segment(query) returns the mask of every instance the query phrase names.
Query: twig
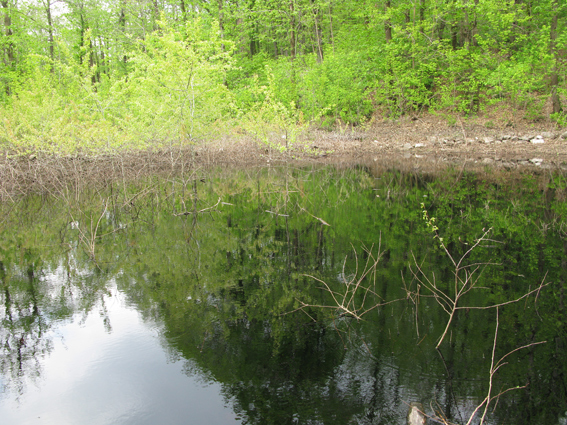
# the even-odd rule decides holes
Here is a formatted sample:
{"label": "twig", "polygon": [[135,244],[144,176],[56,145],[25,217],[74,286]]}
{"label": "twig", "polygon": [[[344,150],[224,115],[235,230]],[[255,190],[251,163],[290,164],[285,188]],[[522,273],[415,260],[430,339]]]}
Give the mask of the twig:
{"label": "twig", "polygon": [[322,219],[313,215],[314,214],[309,213],[305,208],[301,207],[300,210],[305,212],[309,215],[317,220],[323,224],[323,225],[330,226],[330,224],[329,224]]}
{"label": "twig", "polygon": [[[192,214],[197,214],[205,212],[209,210],[215,209],[219,204],[221,204],[221,198],[219,198],[216,204],[210,207],[205,208],[198,211],[187,211],[180,213],[174,213],[173,216],[186,216]],[[226,203],[222,203],[224,205],[232,205],[227,203]]]}

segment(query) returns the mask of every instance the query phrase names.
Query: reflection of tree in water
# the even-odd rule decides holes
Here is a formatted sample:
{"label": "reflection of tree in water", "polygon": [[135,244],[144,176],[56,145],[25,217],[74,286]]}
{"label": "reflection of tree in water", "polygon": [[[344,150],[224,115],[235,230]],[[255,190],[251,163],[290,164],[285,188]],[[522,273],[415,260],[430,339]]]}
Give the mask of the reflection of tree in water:
{"label": "reflection of tree in water", "polygon": [[[195,183],[190,197],[182,191],[163,202],[158,192],[145,198],[145,190],[129,202],[131,221],[122,233],[112,233],[111,223],[101,222],[106,236],[97,239],[98,266],[80,262],[80,246],[71,230],[64,237],[71,249],[50,267],[31,257],[18,267],[5,261],[1,269],[2,300],[1,371],[21,394],[27,376],[40,376],[41,358],[49,352],[53,321],[81,312],[84,318],[96,307],[105,315],[104,300],[106,283],[114,268],[118,287],[143,316],[162,324],[164,346],[172,355],[186,359],[186,372],[220,382],[228,400],[247,423],[346,423],[375,424],[397,423],[418,393],[423,402],[435,401],[448,418],[461,422],[463,399],[482,399],[488,367],[483,354],[489,353],[493,327],[476,313],[456,318],[451,341],[443,346],[444,363],[434,348],[439,326],[447,322],[444,311],[422,302],[418,315],[409,301],[394,311],[394,307],[376,308],[361,324],[344,325],[349,318],[338,316],[334,310],[310,309],[308,313],[282,314],[298,308],[297,299],[318,306],[329,302],[329,295],[304,274],[316,275],[338,291],[344,276],[356,271],[353,247],[373,246],[382,232],[385,254],[376,274],[375,291],[384,301],[398,298],[412,253],[443,282],[451,279],[451,267],[429,242],[418,207],[426,193],[445,233],[457,249],[463,249],[460,242],[487,224],[500,223],[498,239],[507,243],[488,252],[503,262],[503,270],[489,271],[486,290],[479,302],[497,302],[538,278],[542,263],[564,257],[564,245],[554,248],[551,229],[545,239],[539,230],[525,224],[539,220],[531,199],[525,201],[529,208],[509,214],[507,203],[490,202],[490,210],[483,207],[488,190],[475,177],[413,186],[396,174],[376,181],[362,174],[335,176],[332,171],[299,175],[297,181],[287,175],[285,187],[275,178],[246,189],[249,180],[233,182],[223,195],[217,185]],[[532,364],[529,405],[536,411],[536,392],[551,381],[558,400],[565,394],[564,308],[557,308],[557,299],[542,292],[538,301],[548,307],[539,311],[516,309],[503,324],[502,350],[512,349],[538,332],[554,342],[505,368],[503,374],[525,376],[525,370],[517,365]],[[499,401],[511,412],[519,411],[514,397]],[[565,268],[554,268],[554,281],[565,281]],[[57,269],[65,272],[48,282],[46,272]],[[562,300],[562,286],[556,285],[557,298]],[[129,212],[124,208],[122,220],[127,221]],[[552,409],[562,409],[560,399]],[[98,218],[96,204],[91,213]]]}
{"label": "reflection of tree in water", "polygon": [[3,378],[2,392],[11,392],[18,398],[24,394],[28,384],[35,384],[40,380],[42,372],[42,360],[53,350],[53,336],[58,324],[70,318],[76,313],[80,313],[83,321],[93,309],[98,307],[107,331],[111,330],[104,298],[106,293],[103,276],[95,268],[91,270],[83,268],[84,265],[74,263],[72,254],[68,252],[62,257],[67,259],[62,266],[51,267],[28,249],[24,256],[23,267],[0,262],[0,282],[1,288],[0,299],[2,303],[0,310],[0,373]]}
{"label": "reflection of tree in water", "polygon": [[340,365],[344,351],[341,343],[334,331],[326,329],[320,325],[304,321],[295,317],[290,317],[285,335],[276,339],[271,333],[269,321],[240,321],[230,324],[225,332],[212,332],[204,348],[195,344],[196,340],[186,333],[184,339],[170,335],[173,343],[187,360],[185,369],[188,374],[213,378],[222,383],[224,396],[245,423],[257,424],[304,423],[345,423],[363,408],[355,390],[347,384],[341,386],[334,377],[334,372]]}
{"label": "reflection of tree in water", "polygon": [[27,380],[36,381],[41,375],[41,358],[50,352],[52,348],[52,340],[45,335],[50,326],[40,311],[40,303],[37,285],[39,281],[31,264],[28,269],[25,277],[18,276],[8,277],[3,263],[0,262],[0,278],[2,285],[3,310],[1,319],[0,336],[0,372],[5,380],[3,391],[12,391],[20,396],[24,393]]}

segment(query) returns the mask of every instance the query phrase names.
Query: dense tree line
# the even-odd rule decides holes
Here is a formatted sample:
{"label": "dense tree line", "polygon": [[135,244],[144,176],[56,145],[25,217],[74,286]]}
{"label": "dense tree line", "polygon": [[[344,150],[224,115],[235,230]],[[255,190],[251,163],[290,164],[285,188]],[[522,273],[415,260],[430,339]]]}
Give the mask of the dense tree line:
{"label": "dense tree line", "polygon": [[[119,130],[146,141],[198,137],[214,128],[226,132],[220,122],[252,126],[280,119],[280,128],[315,118],[325,125],[337,122],[364,123],[377,114],[396,117],[411,111],[438,110],[461,113],[475,113],[491,105],[505,103],[535,120],[550,116],[564,126],[567,120],[562,108],[567,90],[565,83],[567,55],[567,2],[563,0],[371,0],[349,1],[323,0],[119,0],[102,2],[89,0],[1,0],[0,63],[0,100],[5,118],[0,141],[11,146],[28,143],[47,131],[57,135],[57,140],[78,139],[84,144],[87,139],[120,138]],[[91,134],[69,130],[70,125],[91,128]],[[50,112],[41,112],[40,106],[50,105]]]}

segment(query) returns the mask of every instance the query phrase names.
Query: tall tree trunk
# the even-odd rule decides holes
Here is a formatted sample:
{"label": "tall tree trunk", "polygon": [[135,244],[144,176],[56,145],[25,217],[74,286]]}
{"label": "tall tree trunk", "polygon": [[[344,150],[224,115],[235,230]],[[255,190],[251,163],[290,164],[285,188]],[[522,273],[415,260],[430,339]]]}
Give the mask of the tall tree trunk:
{"label": "tall tree trunk", "polygon": [[439,40],[443,40],[444,36],[444,31],[446,26],[446,22],[444,19],[440,19],[438,20],[437,29],[437,36]]}
{"label": "tall tree trunk", "polygon": [[479,0],[474,0],[475,6],[473,10],[474,15],[472,24],[471,33],[471,42],[474,47],[478,47],[478,41],[476,36],[478,32],[477,10],[477,7],[479,3]]}
{"label": "tall tree trunk", "polygon": [[185,2],[185,0],[180,0],[180,4],[182,15],[183,22],[187,22],[187,12]]}
{"label": "tall tree trunk", "polygon": [[250,51],[250,55],[251,57],[258,53],[257,32],[257,25],[253,24],[250,34],[250,39],[249,43]]}
{"label": "tall tree trunk", "polygon": [[293,61],[296,55],[296,44],[295,21],[295,6],[294,1],[296,0],[290,0],[289,6],[290,10],[290,54],[292,61]]}
{"label": "tall tree trunk", "polygon": [[451,26],[451,42],[452,48],[453,50],[457,50],[458,46],[458,25],[455,23],[454,22]]}
{"label": "tall tree trunk", "polygon": [[54,60],[54,45],[53,26],[51,10],[51,0],[46,0],[46,12],[48,27],[48,36],[49,52],[50,58],[52,62],[51,71],[53,74],[54,70],[53,64]]}
{"label": "tall tree trunk", "polygon": [[332,0],[329,3],[329,14],[330,34],[330,42],[332,46],[333,50],[333,54],[334,52],[334,42],[333,23],[333,7]]}
{"label": "tall tree trunk", "polygon": [[[385,26],[385,39],[387,43],[391,41],[392,39],[392,27],[390,19],[386,19],[384,24]],[[385,5],[387,15],[390,11],[391,6],[391,2],[390,0],[386,0]]]}
{"label": "tall tree trunk", "polygon": [[315,35],[317,50],[317,60],[320,64],[323,60],[323,52],[322,47],[321,32],[319,28],[318,16],[319,14],[319,9],[315,4],[315,0],[312,0],[312,4],[314,8],[314,12],[313,10],[314,15]]}
{"label": "tall tree trunk", "polygon": [[153,30],[156,31],[159,29],[157,21],[158,22],[160,18],[160,11],[158,3],[158,0],[154,0],[153,3],[152,18],[153,16]]}
{"label": "tall tree trunk", "polygon": [[[94,67],[94,71],[91,77],[91,81],[94,86],[97,82],[100,83],[100,74],[98,56],[96,52],[95,51],[93,43],[91,38],[91,40],[89,40],[89,51],[90,49],[89,58],[89,66],[92,71]],[[96,88],[95,86],[95,90],[96,92]]]}
{"label": "tall tree trunk", "polygon": [[558,113],[562,111],[562,107],[558,91],[559,81],[557,65],[558,61],[557,42],[558,10],[558,0],[553,0],[553,14],[550,27],[550,52],[553,58],[553,65],[550,77],[551,89],[552,113]]}
{"label": "tall tree trunk", "polygon": [[79,53],[79,64],[83,65],[83,59],[84,57],[83,50],[82,50],[85,43],[85,32],[86,30],[85,25],[85,21],[83,15],[82,7],[81,6],[80,17],[80,26],[79,30],[80,32]]}
{"label": "tall tree trunk", "polygon": [[[7,67],[11,67],[14,65],[15,59],[14,47],[12,39],[13,34],[12,25],[10,6],[7,0],[2,0],[0,3],[4,11],[4,32],[8,42],[5,43],[4,52],[5,56],[4,58],[4,62]],[[9,86],[7,89],[9,95]]]}
{"label": "tall tree trunk", "polygon": [[[126,0],[121,0],[121,6],[119,18],[118,22],[123,39],[124,41],[126,38]],[[128,58],[125,51],[122,58],[122,63],[126,64],[128,60]]]}
{"label": "tall tree trunk", "polygon": [[[224,40],[224,17],[223,4],[223,0],[218,0],[218,15],[220,36],[221,40]],[[223,52],[225,51],[225,47],[224,43],[225,42],[221,43],[221,48]]]}

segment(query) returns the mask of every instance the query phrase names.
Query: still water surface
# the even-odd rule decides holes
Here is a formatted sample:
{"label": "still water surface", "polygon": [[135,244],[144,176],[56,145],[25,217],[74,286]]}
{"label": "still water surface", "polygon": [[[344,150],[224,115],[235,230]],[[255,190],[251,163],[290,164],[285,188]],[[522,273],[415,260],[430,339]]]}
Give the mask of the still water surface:
{"label": "still water surface", "polygon": [[[565,179],[560,175],[447,172],[439,176],[359,167],[352,169],[269,170],[237,171],[115,185],[56,198],[32,195],[2,208],[0,259],[1,296],[0,417],[5,424],[292,424],[405,424],[410,402],[421,402],[428,415],[465,424],[485,398],[516,387],[492,402],[484,423],[499,424],[564,424],[567,411],[564,284],[566,275]],[[464,267],[457,276],[474,276],[474,288],[464,294],[439,349],[435,348],[451,316],[431,295],[454,298],[455,266],[459,260]],[[518,302],[495,309],[489,307],[522,297],[544,282],[545,286]],[[491,357],[507,363],[494,373],[490,390]],[[490,232],[474,251],[469,250],[490,227]],[[481,407],[471,423],[478,423],[485,409]],[[494,345],[497,313],[499,334]]]}
{"label": "still water surface", "polygon": [[165,353],[159,339],[159,325],[142,319],[136,309],[126,303],[124,297],[111,285],[108,295],[104,297],[105,313],[104,318],[96,311],[74,317],[57,325],[56,330],[44,336],[53,340],[53,346],[49,355],[38,359],[41,374],[26,382],[25,392],[18,394],[4,393],[0,403],[0,416],[3,424],[169,424],[192,423],[223,424],[240,423],[227,400],[222,396],[220,384],[198,373],[184,374],[183,363]]}

